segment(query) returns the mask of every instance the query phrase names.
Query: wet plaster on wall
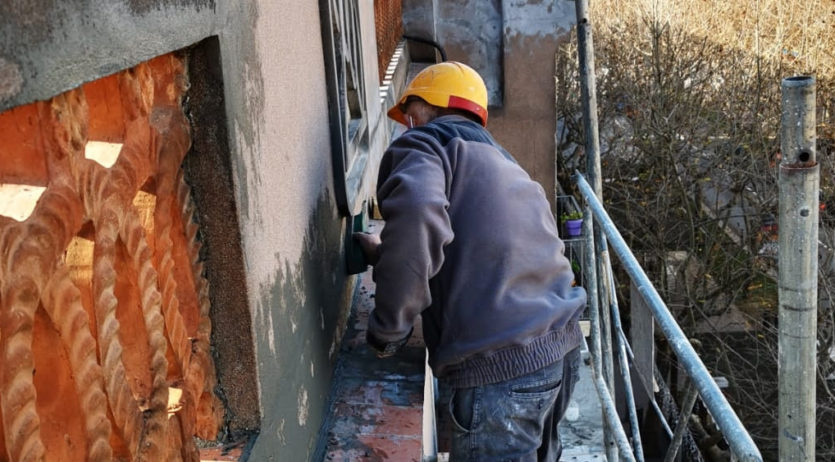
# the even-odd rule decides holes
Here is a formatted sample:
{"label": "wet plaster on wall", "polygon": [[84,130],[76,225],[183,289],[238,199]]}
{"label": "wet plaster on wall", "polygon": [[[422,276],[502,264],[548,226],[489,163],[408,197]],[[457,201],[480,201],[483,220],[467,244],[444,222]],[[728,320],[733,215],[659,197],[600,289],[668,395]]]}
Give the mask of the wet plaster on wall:
{"label": "wet plaster on wall", "polygon": [[227,110],[230,120],[233,174],[241,224],[241,239],[244,250],[247,286],[253,288],[249,295],[258,379],[261,426],[249,460],[307,460],[316,440],[332,372],[331,352],[347,316],[346,287],[351,286],[345,275],[342,247],[343,219],[338,215],[333,196],[322,46],[319,35],[302,31],[320,31],[317,5],[292,2],[260,2],[232,7],[223,15],[235,24],[225,25],[220,37]]}
{"label": "wet plaster on wall", "polygon": [[12,98],[21,91],[23,80],[20,74],[19,66],[16,64],[0,57],[0,101]]}
{"label": "wet plaster on wall", "polygon": [[250,296],[254,322],[262,420],[261,430],[251,460],[303,460],[316,438],[332,369],[328,356],[343,303],[339,303],[345,281],[341,247],[343,222],[334,205],[322,46],[320,37],[298,31],[320,31],[316,4],[260,2],[256,23],[250,28],[252,39],[242,44],[251,48],[233,52],[254,56],[253,62],[224,72],[235,80],[230,98],[233,105],[255,104],[234,121],[232,139],[237,152],[236,183],[241,203],[242,238],[246,256],[248,286],[259,289]]}
{"label": "wet plaster on wall", "polygon": [[460,0],[455,2],[446,2],[439,6],[439,14],[436,20],[438,40],[445,48],[449,59],[464,62],[476,69],[483,78],[487,87],[489,105],[494,107],[501,106],[503,102],[502,81],[502,21],[501,0]]}
{"label": "wet plaster on wall", "polygon": [[294,2],[260,2],[218,6],[225,21],[219,36],[220,51],[231,154],[230,167],[240,223],[240,241],[243,249],[245,277],[252,322],[250,326],[254,343],[257,379],[248,385],[258,387],[261,427],[249,460],[304,460],[316,439],[332,371],[331,354],[347,315],[346,287],[351,286],[344,273],[342,234],[344,223],[332,201],[333,193],[322,48],[318,34],[313,36],[299,31],[319,30],[317,5],[300,5]]}
{"label": "wet plaster on wall", "polygon": [[[252,286],[257,286],[272,273],[275,262],[257,256],[272,255],[278,250],[285,262],[296,262],[304,249],[299,231],[305,228],[308,218],[316,206],[317,197],[324,189],[333,190],[328,126],[326,88],[320,34],[305,34],[298,31],[319,30],[319,18],[317,5],[301,5],[295,2],[259,2],[256,23],[239,27],[252,37],[245,40],[230,37],[224,55],[245,57],[240,64],[233,58],[224,72],[229,89],[229,104],[246,108],[233,119],[232,142],[238,152],[235,180],[241,204],[243,235],[247,253],[256,257],[248,260]],[[221,44],[227,37],[221,36]]]}
{"label": "wet plaster on wall", "polygon": [[[185,47],[213,34],[217,24],[223,20],[217,16],[212,0],[194,0],[141,1],[133,0],[116,1],[104,0],[93,1],[77,0],[57,1],[51,0],[0,1],[0,57],[19,73],[21,83],[11,92],[0,92],[0,110],[48,98],[87,82],[132,66],[156,56]],[[0,72],[0,88],[6,87],[6,72]]]}
{"label": "wet plaster on wall", "polygon": [[[318,9],[314,4],[302,6],[295,2],[261,1],[218,5],[229,10],[218,13],[226,21],[221,30],[222,55],[232,57],[223,61],[227,95],[227,112],[232,115],[231,139],[238,156],[233,166],[246,243],[249,236],[257,236],[254,242],[268,244],[269,249],[253,248],[251,252],[262,253],[279,247],[283,257],[290,261],[297,259],[303,249],[300,238],[286,229],[302,229],[315,204],[315,199],[324,188],[333,189],[330,156],[320,155],[330,151],[321,36],[298,32],[319,29]],[[251,268],[256,275],[269,273],[271,262],[263,268]]]}
{"label": "wet plaster on wall", "polygon": [[152,10],[165,8],[178,5],[179,4],[189,4],[196,9],[215,9],[215,0],[191,0],[187,1],[179,0],[127,0],[127,3],[132,12],[136,14],[145,14]]}
{"label": "wet plaster on wall", "polygon": [[259,15],[258,6],[255,2],[224,2],[221,8],[229,8],[220,15],[227,20],[219,34],[226,96],[226,111],[229,116],[230,134],[230,142],[236,154],[232,163],[235,184],[237,193],[236,197],[242,224],[250,220],[259,221],[260,199],[249,189],[261,185],[261,176],[259,171],[253,168],[259,156],[261,129],[264,125],[264,77],[261,69],[259,47],[256,37],[256,28]]}
{"label": "wet plaster on wall", "polygon": [[[274,417],[264,419],[259,440],[253,449],[251,460],[307,460],[313,452],[329,392],[334,358],[333,354],[341,328],[345,325],[349,307],[343,291],[347,281],[342,253],[333,250],[341,248],[342,223],[335,214],[335,204],[329,194],[321,193],[316,208],[303,235],[305,250],[295,264],[285,262],[279,266],[272,279],[259,288],[259,308],[254,320],[257,327],[271,329],[270,336],[258,336],[257,350],[262,394],[261,399],[263,415]],[[276,261],[282,261],[281,256],[276,256]]]}

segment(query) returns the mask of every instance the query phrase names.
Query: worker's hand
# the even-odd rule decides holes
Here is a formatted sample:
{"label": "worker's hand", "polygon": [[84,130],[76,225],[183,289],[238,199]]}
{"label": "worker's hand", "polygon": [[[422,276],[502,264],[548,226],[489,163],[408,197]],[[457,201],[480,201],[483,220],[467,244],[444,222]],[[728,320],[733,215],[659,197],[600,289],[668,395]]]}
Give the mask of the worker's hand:
{"label": "worker's hand", "polygon": [[374,234],[361,232],[354,232],[352,235],[353,239],[357,241],[361,247],[366,260],[372,266],[376,265],[379,259],[379,248],[381,244],[381,240],[378,234]]}
{"label": "worker's hand", "polygon": [[412,335],[414,329],[411,329],[407,335],[401,339],[393,342],[387,342],[375,336],[370,330],[366,331],[366,342],[375,352],[378,358],[386,358],[392,356],[406,344]]}

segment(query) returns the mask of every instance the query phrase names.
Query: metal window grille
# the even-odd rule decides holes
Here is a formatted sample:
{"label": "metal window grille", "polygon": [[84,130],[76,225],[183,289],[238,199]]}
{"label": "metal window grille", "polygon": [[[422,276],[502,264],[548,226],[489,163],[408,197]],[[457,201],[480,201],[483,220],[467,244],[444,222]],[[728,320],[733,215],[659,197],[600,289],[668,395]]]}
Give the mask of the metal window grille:
{"label": "metal window grille", "polygon": [[366,103],[366,94],[362,47],[363,39],[361,34],[360,13],[357,0],[320,0],[321,21],[327,82],[332,151],[336,197],[340,211],[347,216],[357,214],[362,202],[358,197],[362,177],[368,160],[369,128]]}

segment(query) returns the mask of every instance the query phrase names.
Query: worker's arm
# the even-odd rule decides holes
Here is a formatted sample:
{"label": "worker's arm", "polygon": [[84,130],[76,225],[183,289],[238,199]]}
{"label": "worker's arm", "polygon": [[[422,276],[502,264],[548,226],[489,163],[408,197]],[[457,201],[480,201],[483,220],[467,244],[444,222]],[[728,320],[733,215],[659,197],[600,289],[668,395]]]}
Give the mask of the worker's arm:
{"label": "worker's arm", "polygon": [[364,232],[354,232],[352,235],[353,239],[359,244],[361,248],[366,261],[366,262],[374,267],[379,259],[379,249],[381,242],[380,236],[376,234]]}
{"label": "worker's arm", "polygon": [[382,243],[379,247],[379,258],[374,270],[376,286],[375,307],[369,319],[368,343],[380,351],[392,352],[404,344],[411,332],[415,318],[432,303],[428,281],[440,271],[444,257],[443,248],[454,239],[447,210],[447,179],[450,174],[450,168],[439,144],[433,137],[416,131],[411,131],[398,138],[387,151],[381,163],[377,194],[381,213],[385,223],[381,236]]}

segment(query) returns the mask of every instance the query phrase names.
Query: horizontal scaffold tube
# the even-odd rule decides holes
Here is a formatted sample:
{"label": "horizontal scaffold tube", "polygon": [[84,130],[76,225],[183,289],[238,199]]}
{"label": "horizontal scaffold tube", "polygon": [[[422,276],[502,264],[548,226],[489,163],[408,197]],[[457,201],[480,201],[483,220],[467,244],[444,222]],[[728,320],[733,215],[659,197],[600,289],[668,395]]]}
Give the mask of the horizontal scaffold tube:
{"label": "horizontal scaffold tube", "polygon": [[618,257],[650,308],[659,327],[666,337],[698,392],[726,439],[737,459],[743,461],[761,462],[763,458],[751,437],[731,407],[662,299],[605,210],[604,206],[596,197],[592,188],[580,172],[576,172],[575,180],[582,195],[593,214],[595,220],[601,227],[609,241],[610,247]]}

